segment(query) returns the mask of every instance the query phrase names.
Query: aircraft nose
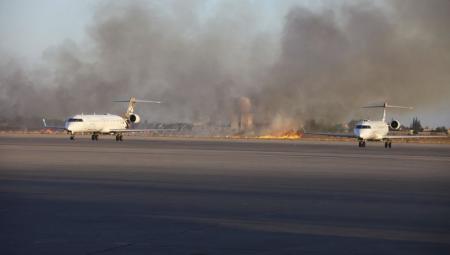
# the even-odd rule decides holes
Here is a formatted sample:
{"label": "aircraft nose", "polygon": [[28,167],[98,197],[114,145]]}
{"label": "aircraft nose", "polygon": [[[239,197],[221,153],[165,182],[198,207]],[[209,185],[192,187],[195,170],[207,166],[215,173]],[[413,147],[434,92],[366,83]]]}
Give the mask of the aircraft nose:
{"label": "aircraft nose", "polygon": [[70,132],[74,131],[73,130],[73,128],[71,124],[72,123],[67,123],[66,121],[65,125],[65,129]]}
{"label": "aircraft nose", "polygon": [[361,138],[361,133],[359,129],[355,129],[354,131],[354,135],[359,138]]}
{"label": "aircraft nose", "polygon": [[365,134],[367,133],[360,129],[355,129],[354,132],[355,136],[361,139],[365,139],[367,135]]}
{"label": "aircraft nose", "polygon": [[365,139],[368,137],[368,132],[365,130],[360,130],[359,135],[360,138]]}

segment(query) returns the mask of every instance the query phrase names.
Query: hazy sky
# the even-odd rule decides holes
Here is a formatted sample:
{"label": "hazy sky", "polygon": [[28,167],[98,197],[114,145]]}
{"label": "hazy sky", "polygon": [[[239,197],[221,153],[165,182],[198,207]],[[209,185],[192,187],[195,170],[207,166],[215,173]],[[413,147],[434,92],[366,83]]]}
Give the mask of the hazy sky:
{"label": "hazy sky", "polygon": [[[0,0],[0,33],[3,37],[0,41],[0,55],[4,61],[9,58],[14,59],[27,69],[32,69],[43,62],[43,54],[51,49],[50,55],[57,51],[62,51],[71,45],[75,45],[73,48],[99,47],[99,37],[96,33],[100,33],[103,25],[101,20],[113,15],[104,15],[105,12],[110,13],[115,12],[114,5],[125,6],[130,3],[141,3],[142,6],[154,6],[154,9],[166,16],[175,15],[185,15],[182,11],[176,10],[174,13],[174,5],[184,9],[187,5],[197,6],[195,8],[185,8],[196,12],[195,14],[188,14],[185,16],[196,16],[197,21],[208,23],[213,21],[216,14],[219,18],[218,24],[200,26],[203,33],[212,35],[213,36],[193,35],[200,44],[210,45],[211,38],[216,38],[213,31],[215,25],[220,29],[226,26],[227,18],[241,17],[250,14],[253,19],[249,21],[252,30],[248,32],[249,42],[253,40],[253,37],[257,38],[261,37],[264,44],[260,47],[267,47],[275,52],[278,50],[286,51],[297,47],[289,42],[290,38],[286,33],[290,31],[295,31],[295,24],[289,24],[288,19],[288,14],[292,16],[294,20],[300,19],[308,22],[315,19],[320,19],[323,21],[318,22],[320,29],[331,25],[327,23],[334,20],[339,20],[336,13],[331,13],[330,18],[328,17],[327,10],[334,10],[336,6],[340,6],[344,13],[358,17],[358,12],[365,13],[364,8],[360,8],[359,3],[364,3],[364,1],[333,1],[329,0],[319,1],[314,0],[310,1],[280,0],[251,0],[247,1],[233,0],[224,1],[214,0],[204,0],[179,1],[175,0],[161,1],[116,1],[70,0],[42,0],[38,1],[18,0]],[[423,101],[414,112],[399,114],[400,120],[408,125],[412,116],[418,116],[425,123],[433,126],[440,125],[450,126],[450,114],[448,101],[441,98],[450,97],[447,90],[443,90],[439,100],[432,104],[423,103],[429,99]],[[293,77],[302,79],[303,76],[292,76],[290,79],[291,74],[286,75],[275,69],[288,63],[292,63],[292,59],[287,56],[278,59],[268,52],[260,51],[270,57],[270,63],[282,63],[277,67],[272,68],[268,73],[277,78],[276,82],[281,84],[285,83],[287,88],[289,88],[290,81]],[[407,1],[406,7],[400,4],[396,11],[400,11],[407,14],[411,11],[412,15],[404,15],[405,20],[410,19],[414,21],[415,17],[425,17],[427,20],[427,12],[420,9],[427,9],[418,1]],[[378,25],[380,17],[376,16],[382,13],[378,10],[386,7],[384,1],[369,1],[371,6],[378,6],[377,8],[369,7],[375,10],[371,18],[377,20],[374,24]],[[231,70],[229,76],[222,79],[226,81],[233,80],[233,82],[248,82],[249,77],[236,77],[240,75],[235,70]],[[336,75],[332,72],[329,73],[330,80],[321,80],[316,78],[321,75],[319,71],[313,78],[302,81],[306,83],[313,81],[311,84],[316,84],[322,82],[331,82]],[[281,103],[275,105],[280,112],[284,113],[288,112],[292,105],[283,105],[283,92],[278,99]],[[415,31],[420,31],[420,23],[417,29],[411,25],[413,29],[408,30],[412,35],[401,35],[402,39],[414,36]],[[272,86],[269,81],[268,85],[263,83],[262,88],[258,88],[256,93],[263,91],[271,91],[270,87]],[[175,37],[175,40],[180,40],[180,45],[185,46],[190,42],[188,36],[181,39]],[[239,12],[239,6],[243,6],[244,11],[235,15],[225,14],[229,5],[230,12]],[[309,14],[301,10],[292,10],[292,6],[299,6],[305,10],[312,10],[312,12],[318,14]],[[369,31],[380,32],[372,24],[370,20],[362,20],[369,23]],[[411,54],[416,54],[416,52],[402,53],[398,56],[408,59]],[[365,101],[359,97],[357,103],[347,103],[352,107],[359,105]],[[295,112],[292,116],[310,116],[302,111]],[[201,105],[189,106],[193,109],[190,115],[195,114],[197,108],[202,108]],[[316,109],[316,103],[308,106],[302,105],[303,109]],[[335,59],[326,57],[320,65],[326,64]],[[181,28],[174,29],[168,28],[169,34],[178,31],[184,32]],[[415,43],[420,43],[410,39],[409,43],[412,49],[416,49]],[[176,99],[178,97],[169,90],[159,95],[168,94]],[[189,63],[190,55],[198,53],[194,51],[186,53],[187,63]],[[230,50],[243,46],[236,42],[236,45],[227,46]],[[443,2],[446,8],[445,1],[435,0],[431,0],[430,2],[437,5]],[[343,34],[331,39],[341,43],[339,36],[347,36],[344,30]],[[368,98],[369,103],[382,97],[379,94],[373,98]],[[441,82],[448,82],[448,76],[439,77]],[[445,24],[445,18],[443,19],[437,19],[436,24]],[[411,95],[409,104],[415,106],[414,96]],[[424,77],[434,77],[434,72],[427,71],[428,73]],[[144,15],[144,20],[159,20]],[[357,34],[355,38],[357,39],[361,36],[369,37],[371,35]],[[153,90],[157,90],[157,84],[151,81]],[[300,27],[300,32],[309,33],[304,27]],[[251,82],[255,83],[259,79],[267,79],[267,77],[259,77]],[[444,40],[437,40],[436,45],[447,42]],[[345,93],[339,93],[338,99],[344,98]],[[167,18],[162,25],[171,25]],[[238,89],[240,92],[249,90],[249,85],[244,89]],[[216,89],[222,86],[220,83],[212,90],[217,93]],[[240,37],[247,36],[245,32],[240,31]],[[429,59],[425,56],[417,59],[428,61]],[[443,62],[445,64],[449,63],[444,60],[440,60],[433,65]],[[219,65],[226,68],[231,68],[226,63]],[[299,98],[292,97],[291,101],[295,103]],[[446,17],[445,9],[439,16]],[[325,45],[326,49],[334,46],[332,42],[330,45]],[[154,68],[153,64],[143,63],[148,64],[148,68]],[[178,81],[169,79],[164,82],[176,82]],[[401,103],[408,103],[404,96]],[[401,93],[397,90],[395,95],[400,97]],[[265,100],[270,101],[263,97],[258,101],[263,102]],[[160,75],[163,79],[164,75],[157,73],[152,77]],[[398,80],[407,82],[411,79],[400,79]],[[333,29],[342,29],[339,24]],[[385,30],[388,25],[382,25],[381,28]],[[414,2],[409,10],[407,5]],[[378,63],[372,64],[375,67],[380,67]],[[170,50],[177,49],[172,44]],[[356,82],[360,78],[356,77],[352,82]],[[302,66],[306,63],[293,63]],[[266,68],[264,64],[255,65]],[[389,5],[386,9],[386,13],[389,13]],[[105,65],[104,69],[109,69],[114,70]],[[239,41],[239,36],[232,39]],[[317,41],[318,46],[324,42]],[[317,66],[312,66],[307,68],[313,68],[317,69]],[[342,107],[341,109],[348,111],[348,108]],[[395,97],[390,97],[389,100],[395,100]],[[172,87],[168,87],[174,90],[178,86]],[[192,89],[200,89],[193,85]],[[311,95],[315,95],[314,91],[310,91]],[[345,101],[338,105],[346,105]],[[358,27],[352,26],[357,32]],[[408,67],[413,69],[418,67],[413,66]],[[294,68],[293,72],[301,70]],[[92,107],[97,105],[85,104]],[[316,58],[312,54],[309,58]],[[130,69],[130,73],[137,71]],[[194,79],[190,82],[199,82]],[[231,91],[229,97],[235,92]],[[352,93],[359,93],[355,91],[349,91]],[[186,24],[191,24],[191,19]],[[324,39],[319,35],[319,40]],[[408,24],[412,22],[404,22],[404,24]],[[317,32],[311,35],[317,36]],[[245,68],[245,62],[241,66]],[[286,96],[292,96],[292,92]],[[191,97],[195,100],[195,94]],[[346,9],[347,5],[352,7]],[[381,60],[381,68],[383,61],[387,60]],[[322,49],[317,53],[321,54]],[[444,45],[444,49],[449,47]],[[336,57],[341,59],[341,55]],[[80,62],[85,61],[80,58]],[[351,94],[347,98],[352,98]],[[394,117],[398,114],[394,112]],[[97,77],[96,79],[105,80]],[[386,82],[387,79],[380,82]],[[345,81],[339,81],[341,84]],[[323,115],[323,112],[317,113]],[[182,21],[182,17],[178,19]],[[339,51],[338,47],[335,51]],[[332,52],[332,56],[336,52]],[[411,60],[415,60],[414,56]],[[303,71],[308,69],[300,69]],[[353,75],[350,71],[349,75]],[[386,91],[386,87],[382,90]],[[343,114],[347,119],[347,115]],[[294,26],[289,28],[289,25]],[[193,69],[193,72],[198,71]],[[318,25],[314,23],[313,26]]]}
{"label": "hazy sky", "polygon": [[50,46],[61,43],[64,39],[69,38],[79,40],[85,37],[85,28],[92,17],[94,9],[92,6],[95,1],[81,0],[74,1],[66,0],[54,1],[48,0],[34,1],[18,0],[16,1],[0,0],[0,32],[3,36],[0,44],[2,50],[28,60],[34,61],[39,59],[43,51]]}
{"label": "hazy sky", "polygon": [[[0,33],[4,36],[0,42],[0,49],[25,61],[39,61],[44,50],[51,46],[59,44],[66,39],[78,41],[86,40],[86,28],[91,23],[96,10],[99,6],[108,2],[127,2],[122,1],[82,0],[41,0],[37,1],[21,0],[0,0]],[[252,0],[252,2],[264,18],[260,20],[259,28],[277,31],[279,31],[284,21],[283,18],[290,6],[297,4],[311,8],[318,8],[328,1],[308,0],[286,0],[282,1],[276,0]],[[202,2],[202,14],[207,20],[209,16],[214,14],[214,9],[225,1],[215,0],[202,0],[198,1],[187,0],[193,2]],[[169,5],[177,0],[166,0],[162,1],[137,1],[140,2],[147,2],[164,8],[164,5]],[[239,0],[227,0],[230,2],[239,2]]]}

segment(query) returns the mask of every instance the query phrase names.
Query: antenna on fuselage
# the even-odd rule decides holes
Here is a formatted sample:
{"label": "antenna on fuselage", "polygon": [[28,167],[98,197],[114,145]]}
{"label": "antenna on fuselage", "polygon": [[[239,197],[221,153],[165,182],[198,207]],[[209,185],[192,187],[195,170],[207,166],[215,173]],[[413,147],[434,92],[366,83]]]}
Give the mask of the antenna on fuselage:
{"label": "antenna on fuselage", "polygon": [[407,106],[398,106],[390,105],[386,102],[385,101],[382,105],[378,105],[364,106],[361,108],[383,108],[383,114],[382,121],[385,122],[386,116],[386,108],[392,108],[409,109],[413,109],[413,107]]}
{"label": "antenna on fuselage", "polygon": [[132,97],[128,100],[116,100],[112,102],[128,102],[128,107],[126,113],[123,115],[127,118],[129,118],[131,114],[133,114],[136,103],[155,103],[160,104],[161,102],[162,101],[148,100],[141,100],[134,98],[136,97]]}

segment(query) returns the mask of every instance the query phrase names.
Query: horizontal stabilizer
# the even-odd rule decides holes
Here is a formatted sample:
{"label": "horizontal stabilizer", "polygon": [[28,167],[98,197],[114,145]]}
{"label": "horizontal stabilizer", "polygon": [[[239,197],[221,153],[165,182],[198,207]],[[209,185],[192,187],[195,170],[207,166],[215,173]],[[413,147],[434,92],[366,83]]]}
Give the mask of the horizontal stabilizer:
{"label": "horizontal stabilizer", "polygon": [[413,107],[407,106],[401,106],[389,105],[386,101],[384,104],[378,105],[363,106],[362,108],[392,108],[409,109],[413,109]]}
{"label": "horizontal stabilizer", "polygon": [[[142,103],[158,103],[158,104],[162,103],[161,101],[149,100],[142,100],[136,99],[131,102]],[[124,102],[128,103],[131,101],[129,100],[116,100],[112,102]]]}

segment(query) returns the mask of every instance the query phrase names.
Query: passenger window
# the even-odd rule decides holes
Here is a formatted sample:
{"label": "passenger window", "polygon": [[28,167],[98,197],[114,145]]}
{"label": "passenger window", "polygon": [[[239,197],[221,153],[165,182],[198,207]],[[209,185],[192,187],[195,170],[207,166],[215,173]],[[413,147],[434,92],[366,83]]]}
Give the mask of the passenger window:
{"label": "passenger window", "polygon": [[71,118],[67,121],[70,122],[83,122],[83,119]]}

